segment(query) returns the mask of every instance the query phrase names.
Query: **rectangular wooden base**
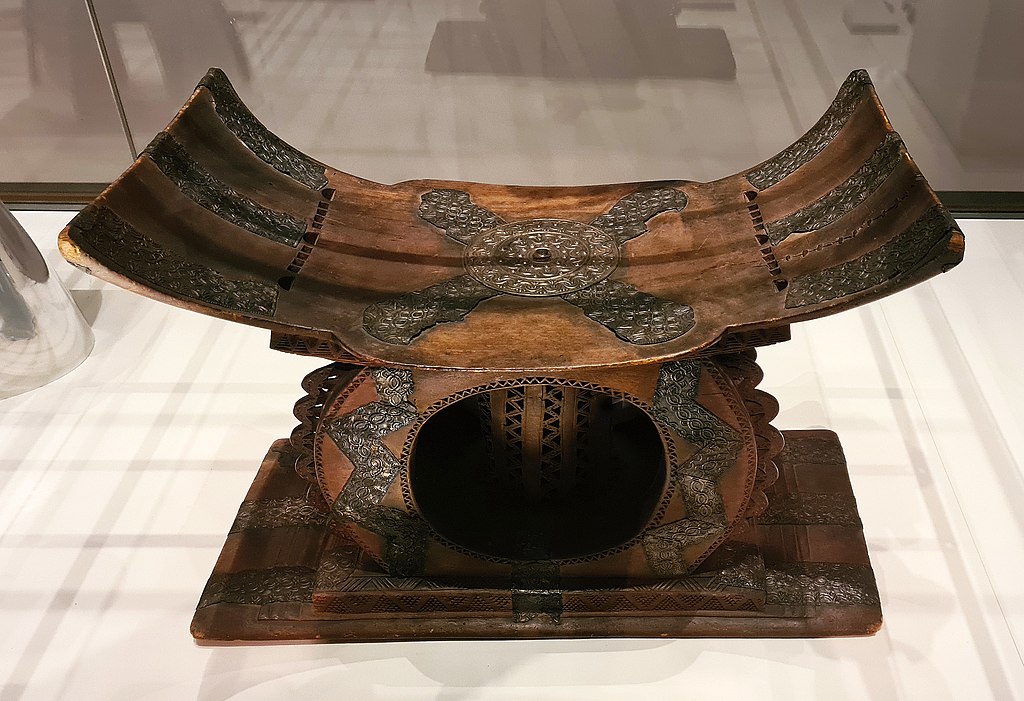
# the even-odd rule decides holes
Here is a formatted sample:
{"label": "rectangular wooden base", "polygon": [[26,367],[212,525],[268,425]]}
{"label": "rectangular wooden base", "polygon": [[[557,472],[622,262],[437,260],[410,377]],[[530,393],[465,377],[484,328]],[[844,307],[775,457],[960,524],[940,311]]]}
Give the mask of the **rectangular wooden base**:
{"label": "rectangular wooden base", "polygon": [[271,447],[241,508],[199,604],[191,628],[199,642],[264,641],[376,641],[430,639],[618,637],[812,637],[872,634],[882,625],[879,599],[839,440],[831,431],[786,431],[786,448],[776,459],[781,476],[768,493],[770,507],[751,528],[725,545],[690,577],[648,585],[545,592],[532,598],[512,589],[482,589],[386,575],[359,553],[356,545],[328,527],[324,516],[306,502],[309,485],[295,474],[288,441],[278,441]]}

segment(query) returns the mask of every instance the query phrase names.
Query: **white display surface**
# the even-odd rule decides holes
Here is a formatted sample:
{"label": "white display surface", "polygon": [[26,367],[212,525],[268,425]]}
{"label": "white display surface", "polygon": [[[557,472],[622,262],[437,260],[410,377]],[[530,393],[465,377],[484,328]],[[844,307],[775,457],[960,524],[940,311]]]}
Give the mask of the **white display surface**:
{"label": "white display surface", "polygon": [[1024,222],[963,221],[968,248],[964,263],[947,275],[864,308],[793,327],[793,341],[761,350],[765,389],[783,406],[776,427],[835,429],[843,442],[886,617],[881,633],[869,638],[805,640],[603,640],[452,642],[206,647],[195,644],[188,631],[193,611],[241,500],[272,441],[290,434],[301,377],[325,362],[271,351],[268,332],[169,307],[95,280],[63,263],[55,249],[56,236],[71,213],[17,214],[94,326],[96,349],[79,369],[41,389],[0,402],[0,699],[346,699],[532,700],[751,699],[1024,699],[1024,411]]}

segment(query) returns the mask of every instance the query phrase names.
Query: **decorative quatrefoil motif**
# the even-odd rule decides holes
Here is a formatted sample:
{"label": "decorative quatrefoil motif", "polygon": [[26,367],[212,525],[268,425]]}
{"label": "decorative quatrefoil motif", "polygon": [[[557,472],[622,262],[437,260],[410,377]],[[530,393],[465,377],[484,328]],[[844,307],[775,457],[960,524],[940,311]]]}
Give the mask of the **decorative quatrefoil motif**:
{"label": "decorative quatrefoil motif", "polygon": [[472,201],[466,191],[434,189],[421,196],[420,216],[466,247],[463,258],[466,273],[437,284],[368,306],[363,313],[363,329],[372,336],[389,344],[410,344],[417,335],[438,324],[461,320],[482,301],[503,294],[531,297],[559,297],[630,343],[644,345],[667,342],[685,334],[694,324],[693,308],[675,301],[659,298],[609,277],[619,264],[621,245],[647,231],[646,222],[663,211],[680,211],[687,205],[687,194],[672,188],[651,188],[630,194],[589,223],[559,219],[531,219],[509,223]]}

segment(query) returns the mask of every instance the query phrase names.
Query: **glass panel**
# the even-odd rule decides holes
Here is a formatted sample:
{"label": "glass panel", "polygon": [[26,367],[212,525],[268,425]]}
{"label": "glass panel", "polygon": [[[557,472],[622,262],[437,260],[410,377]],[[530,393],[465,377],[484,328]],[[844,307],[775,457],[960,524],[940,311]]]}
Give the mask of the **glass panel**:
{"label": "glass panel", "polygon": [[252,111],[284,139],[331,166],[384,182],[421,177],[546,184],[558,184],[678,178],[709,180],[732,174],[779,152],[818,120],[850,70],[867,67],[895,126],[935,189],[1024,190],[1024,134],[1011,114],[1024,99],[1023,50],[1014,35],[1024,23],[1024,5],[1014,0],[902,0],[419,0],[410,3],[391,0],[186,0],[169,4],[97,0],[96,7],[132,129],[140,148],[169,120],[210,65],[223,67]]}
{"label": "glass panel", "polygon": [[0,0],[0,177],[1,182],[99,182],[113,180],[131,161],[131,156],[105,74],[84,0]]}

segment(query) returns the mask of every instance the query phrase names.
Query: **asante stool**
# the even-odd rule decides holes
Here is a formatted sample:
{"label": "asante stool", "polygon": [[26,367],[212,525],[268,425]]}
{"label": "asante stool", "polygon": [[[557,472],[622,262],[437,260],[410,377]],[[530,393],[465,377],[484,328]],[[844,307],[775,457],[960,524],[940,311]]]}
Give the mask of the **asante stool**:
{"label": "asante stool", "polygon": [[879,600],[841,448],[830,431],[778,432],[769,425],[779,406],[761,390],[755,347],[787,340],[791,323],[845,310],[922,281],[959,263],[965,241],[890,127],[865,72],[852,73],[826,114],[794,146],[746,172],[711,183],[680,181],[576,187],[517,187],[428,180],[382,186],[321,165],[273,136],[243,105],[222,72],[214,69],[139,159],[60,235],[61,252],[73,263],[106,280],[170,304],[269,329],[272,348],[331,361],[305,379],[292,439],[274,443],[241,507],[197,609],[192,633],[206,640],[380,640],[426,638],[620,636],[809,636],[871,633],[881,624]]}

